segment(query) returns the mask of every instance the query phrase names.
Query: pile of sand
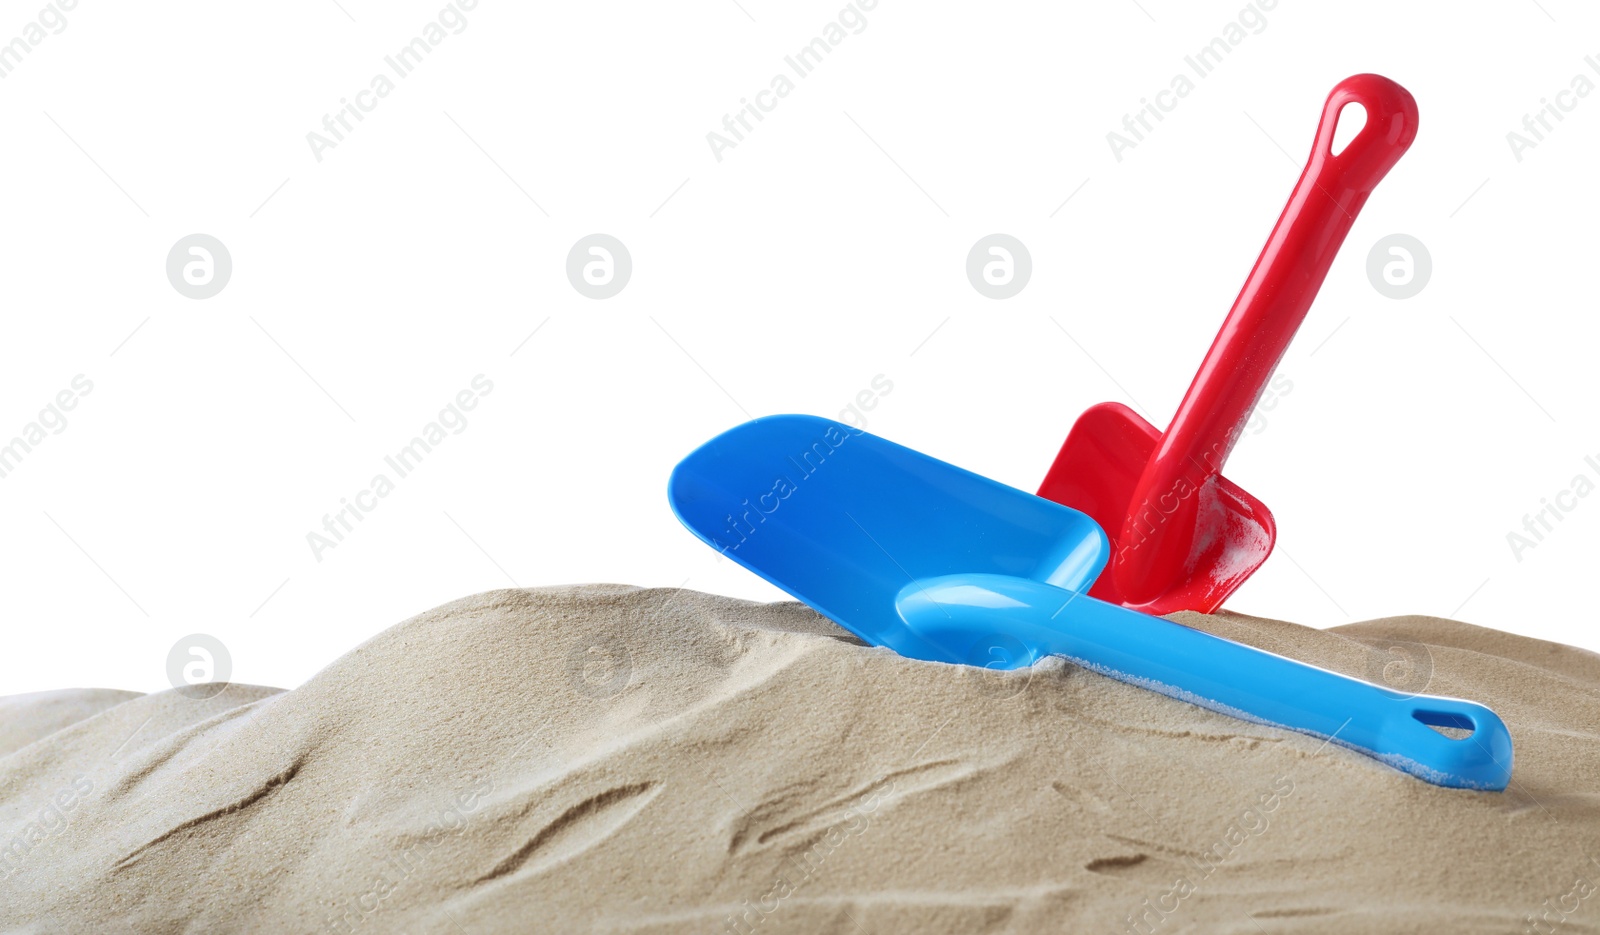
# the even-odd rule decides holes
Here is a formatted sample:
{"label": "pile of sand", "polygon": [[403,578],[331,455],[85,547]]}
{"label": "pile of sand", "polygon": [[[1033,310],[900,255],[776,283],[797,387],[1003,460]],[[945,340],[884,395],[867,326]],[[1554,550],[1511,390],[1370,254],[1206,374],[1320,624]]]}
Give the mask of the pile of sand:
{"label": "pile of sand", "polygon": [[799,604],[760,605],[690,592],[593,586],[489,593],[454,602],[389,629],[293,691],[235,685],[213,698],[76,690],[0,700],[0,930],[8,932],[793,932],[1545,932],[1600,931],[1600,721],[1600,656],[1435,618],[1395,618],[1322,631],[1236,615],[1183,618],[1204,630],[1361,677],[1377,669],[1491,705],[1508,722],[1517,746],[1513,788],[1502,794],[1438,789],[1348,750],[1294,733],[1240,722],[1051,660],[1025,672],[992,673],[908,660],[861,644]]}

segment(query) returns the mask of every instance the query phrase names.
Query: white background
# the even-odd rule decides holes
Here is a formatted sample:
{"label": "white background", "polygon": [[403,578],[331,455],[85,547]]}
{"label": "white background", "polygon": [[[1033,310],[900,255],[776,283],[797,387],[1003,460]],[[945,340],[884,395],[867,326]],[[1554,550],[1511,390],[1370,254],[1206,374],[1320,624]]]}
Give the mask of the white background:
{"label": "white background", "polygon": [[[1505,537],[1600,454],[1594,407],[1597,94],[1581,101],[1544,143],[1515,160],[1505,135],[1600,56],[1600,12],[1574,0],[1449,5],[1284,0],[1144,142],[1115,161],[1105,137],[1239,14],[1239,1],[956,4],[886,0],[741,143],[716,161],[705,137],[838,15],[840,0],[535,5],[486,0],[338,146],[315,160],[305,137],[439,13],[439,0],[143,5],[85,0],[0,83],[3,167],[0,431],[8,440],[80,372],[95,388],[0,484],[1,693],[82,685],[163,689],[168,651],[185,633],[212,633],[231,649],[234,679],[290,687],[374,633],[428,607],[483,589],[606,580],[777,599],[782,595],[700,544],[674,520],[663,495],[670,467],[697,444],[754,414],[839,411],[879,373],[894,383],[866,428],[1023,489],[1035,489],[1078,411],[1099,400],[1128,400],[1165,425],[1298,177],[1326,92],[1345,75],[1374,70],[1407,86],[1422,110],[1417,142],[1368,203],[1280,372],[1294,388],[1239,446],[1226,474],[1274,509],[1279,550],[1228,606],[1321,627],[1401,613],[1434,614],[1600,649],[1590,597],[1600,526],[1600,496],[1587,499],[1519,563]],[[480,372],[495,390],[343,543],[316,562],[305,539]],[[583,298],[564,275],[568,248],[591,232],[614,234],[632,251],[633,279],[614,299]],[[1433,279],[1415,299],[1383,298],[1364,273],[1370,246],[1395,231],[1417,236],[1433,254]],[[1018,297],[986,300],[964,278],[966,251],[994,231],[1028,244],[1035,274]],[[186,299],[165,278],[168,249],[195,231],[215,235],[233,254],[233,279],[214,299]],[[0,41],[20,35],[41,4],[4,0]]]}

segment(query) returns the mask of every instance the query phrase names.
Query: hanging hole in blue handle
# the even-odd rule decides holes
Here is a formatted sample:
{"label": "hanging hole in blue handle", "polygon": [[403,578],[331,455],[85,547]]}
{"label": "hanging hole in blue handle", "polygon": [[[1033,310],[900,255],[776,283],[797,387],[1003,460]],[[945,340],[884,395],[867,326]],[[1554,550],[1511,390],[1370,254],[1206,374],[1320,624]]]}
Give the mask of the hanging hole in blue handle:
{"label": "hanging hole in blue handle", "polygon": [[1475,720],[1463,713],[1422,709],[1417,709],[1413,711],[1413,718],[1448,738],[1455,740],[1464,740],[1471,736],[1477,727]]}

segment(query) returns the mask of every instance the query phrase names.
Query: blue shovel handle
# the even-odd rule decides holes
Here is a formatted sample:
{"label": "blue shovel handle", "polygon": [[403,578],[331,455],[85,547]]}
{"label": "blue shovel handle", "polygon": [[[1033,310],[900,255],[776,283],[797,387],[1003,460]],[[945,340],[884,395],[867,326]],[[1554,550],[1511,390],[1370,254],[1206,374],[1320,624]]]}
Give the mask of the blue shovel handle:
{"label": "blue shovel handle", "polygon": [[[1059,655],[1104,675],[1238,718],[1309,733],[1367,754],[1438,786],[1500,791],[1508,785],[1513,765],[1512,739],[1502,720],[1487,707],[1465,700],[1424,695],[1408,695],[1092,598],[1074,591],[1030,579],[996,574],[958,574],[915,580],[900,591],[895,604],[906,625],[960,663],[996,668],[1026,667],[1046,655]],[[1455,740],[1432,727],[1467,729],[1469,735]]]}

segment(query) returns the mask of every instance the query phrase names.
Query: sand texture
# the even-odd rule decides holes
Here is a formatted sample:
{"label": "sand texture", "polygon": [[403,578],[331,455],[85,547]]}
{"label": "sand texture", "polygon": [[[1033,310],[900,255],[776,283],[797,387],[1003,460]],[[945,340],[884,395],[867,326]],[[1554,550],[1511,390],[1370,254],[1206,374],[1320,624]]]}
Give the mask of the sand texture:
{"label": "sand texture", "polygon": [[1405,616],[1322,631],[1234,614],[1182,618],[1207,631],[1361,677],[1377,672],[1494,707],[1517,743],[1513,788],[1502,794],[1440,789],[1316,738],[1234,720],[1051,660],[1019,673],[993,673],[914,661],[868,647],[797,603],[763,605],[691,592],[600,585],[484,593],[440,607],[384,631],[292,691],[236,685],[211,698],[82,689],[0,699],[0,933],[625,932],[635,933],[1316,932],[1600,932],[1600,708],[1600,655],[1440,619]]}

